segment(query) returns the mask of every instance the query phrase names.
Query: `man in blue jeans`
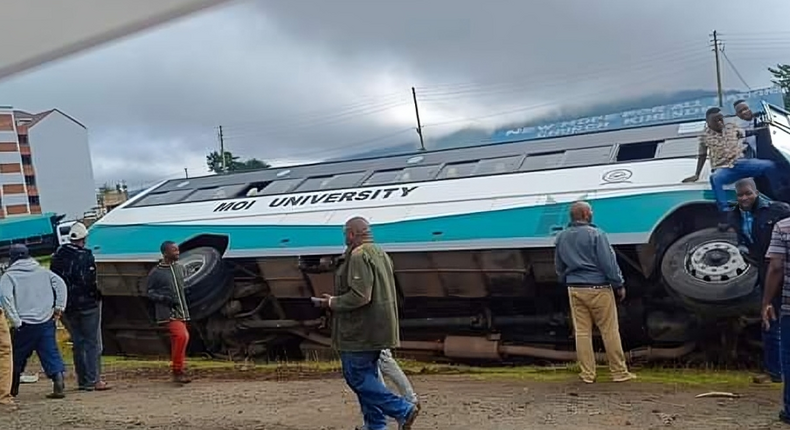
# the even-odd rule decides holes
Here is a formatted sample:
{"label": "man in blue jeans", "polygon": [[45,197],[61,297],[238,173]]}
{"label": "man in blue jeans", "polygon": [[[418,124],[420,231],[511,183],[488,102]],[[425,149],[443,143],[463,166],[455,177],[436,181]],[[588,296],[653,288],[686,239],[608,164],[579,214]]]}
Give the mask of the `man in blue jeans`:
{"label": "man in blue jeans", "polygon": [[364,419],[365,430],[385,430],[387,426],[386,416],[393,418],[398,422],[400,430],[410,430],[420,410],[419,404],[413,404],[388,390],[379,377],[379,361],[383,350],[399,346],[399,331],[395,281],[392,262],[389,256],[373,242],[368,222],[364,218],[354,217],[345,224],[346,250],[344,261],[337,270],[335,296],[324,295],[322,299],[315,299],[316,305],[329,310],[332,315],[332,344],[340,353],[343,375],[348,385],[357,395]]}
{"label": "man in blue jeans", "polygon": [[64,316],[63,322],[70,335],[73,348],[75,370],[77,375],[78,389],[82,391],[101,391],[111,389],[101,378],[101,296],[97,285],[95,259],[91,251],[85,247],[87,228],[78,222],[72,225],[69,234],[70,242],[58,248],[52,258],[50,269],[64,280],[68,288],[68,302]]}
{"label": "man in blue jeans", "polygon": [[[760,286],[764,285],[767,266],[765,257],[771,238],[774,226],[778,221],[790,217],[790,205],[784,202],[772,201],[759,194],[754,180],[749,178],[739,180],[734,184],[738,203],[737,209],[731,211],[728,222],[731,228],[737,233],[739,249],[751,263],[757,267]],[[753,381],[757,383],[774,382],[782,382],[782,370],[780,358],[780,329],[779,324],[772,324],[763,333],[764,374],[755,377]],[[772,304],[775,309],[779,309],[779,297],[777,296]]]}
{"label": "man in blue jeans", "polygon": [[56,323],[65,309],[67,298],[66,286],[62,279],[50,271],[40,266],[38,262],[30,257],[28,249],[23,245],[14,243],[8,251],[12,263],[0,279],[0,299],[4,312],[14,327],[12,339],[13,373],[11,395],[16,396],[19,390],[20,378],[30,356],[35,350],[47,375],[53,382],[53,392],[46,397],[59,399],[65,397],[64,373],[65,367],[56,341]]}
{"label": "man in blue jeans", "polygon": [[719,108],[711,108],[706,113],[706,129],[699,138],[698,160],[695,174],[683,180],[683,182],[694,182],[698,180],[706,161],[710,157],[711,170],[710,181],[718,209],[722,215],[718,227],[723,231],[729,228],[726,219],[729,208],[724,187],[744,178],[764,176],[776,186],[775,179],[776,166],[772,161],[754,158],[746,158],[744,152],[748,146],[743,142],[744,138],[753,134],[754,130],[745,132],[736,125],[731,123],[725,124],[723,114]]}

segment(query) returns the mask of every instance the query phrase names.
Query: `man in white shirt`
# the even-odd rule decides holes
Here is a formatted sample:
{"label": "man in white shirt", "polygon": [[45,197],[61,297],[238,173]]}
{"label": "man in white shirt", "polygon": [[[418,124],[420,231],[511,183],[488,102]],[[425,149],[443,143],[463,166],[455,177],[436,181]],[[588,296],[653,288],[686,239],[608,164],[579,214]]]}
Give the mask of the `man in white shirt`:
{"label": "man in white shirt", "polygon": [[[757,118],[753,113],[745,100],[741,99],[733,103],[736,115],[735,124],[744,131],[753,130],[756,128],[757,122]],[[742,140],[747,144],[749,148],[746,152],[747,158],[755,158],[756,156],[757,146],[756,135],[751,135]]]}

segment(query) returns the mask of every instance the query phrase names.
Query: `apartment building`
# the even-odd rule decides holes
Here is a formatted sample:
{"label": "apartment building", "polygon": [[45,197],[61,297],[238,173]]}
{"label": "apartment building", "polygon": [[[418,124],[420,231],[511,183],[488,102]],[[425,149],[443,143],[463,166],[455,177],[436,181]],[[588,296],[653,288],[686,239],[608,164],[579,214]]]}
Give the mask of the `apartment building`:
{"label": "apartment building", "polygon": [[85,126],[70,116],[56,109],[34,114],[7,107],[0,107],[0,218],[4,218],[19,215],[53,212],[65,215],[67,219],[81,218],[83,214],[96,206],[95,185],[88,141],[88,133]]}

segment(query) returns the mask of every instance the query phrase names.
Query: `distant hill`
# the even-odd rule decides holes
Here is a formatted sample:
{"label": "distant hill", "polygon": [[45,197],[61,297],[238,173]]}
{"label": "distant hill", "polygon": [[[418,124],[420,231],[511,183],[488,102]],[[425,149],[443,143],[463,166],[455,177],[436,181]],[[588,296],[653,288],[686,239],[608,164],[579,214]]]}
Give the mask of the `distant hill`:
{"label": "distant hill", "polygon": [[[565,106],[555,114],[524,118],[524,120],[502,125],[498,129],[503,129],[536,125],[553,122],[570,120],[583,117],[601,115],[636,109],[648,108],[656,106],[715,96],[717,92],[709,90],[683,90],[683,91],[655,94],[633,98],[587,105]],[[474,146],[486,141],[491,135],[490,131],[474,127],[463,129],[441,138],[426,141],[426,148],[430,150],[470,146]],[[418,151],[414,143],[405,143],[361,152],[337,158],[332,161],[385,156],[412,153]],[[725,92],[728,94],[737,92],[733,90]]]}

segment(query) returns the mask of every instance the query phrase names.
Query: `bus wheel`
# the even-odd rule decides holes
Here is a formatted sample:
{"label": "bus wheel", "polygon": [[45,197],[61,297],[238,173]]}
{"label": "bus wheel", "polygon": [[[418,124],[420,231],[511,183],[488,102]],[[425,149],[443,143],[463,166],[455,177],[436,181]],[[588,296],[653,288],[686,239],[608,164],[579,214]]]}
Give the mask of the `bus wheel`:
{"label": "bus wheel", "polygon": [[232,290],[228,269],[223,261],[220,252],[212,247],[203,246],[185,251],[180,256],[179,261],[186,269],[187,274],[185,280],[185,294],[189,303],[190,315],[193,320],[203,320],[221,308],[229,298]]}
{"label": "bus wheel", "polygon": [[661,261],[661,273],[665,283],[671,293],[679,296],[686,302],[690,301],[699,303],[720,304],[738,302],[753,296],[757,282],[757,269],[746,261],[737,248],[737,236],[731,232],[721,232],[715,228],[708,228],[681,237],[668,248]]}

